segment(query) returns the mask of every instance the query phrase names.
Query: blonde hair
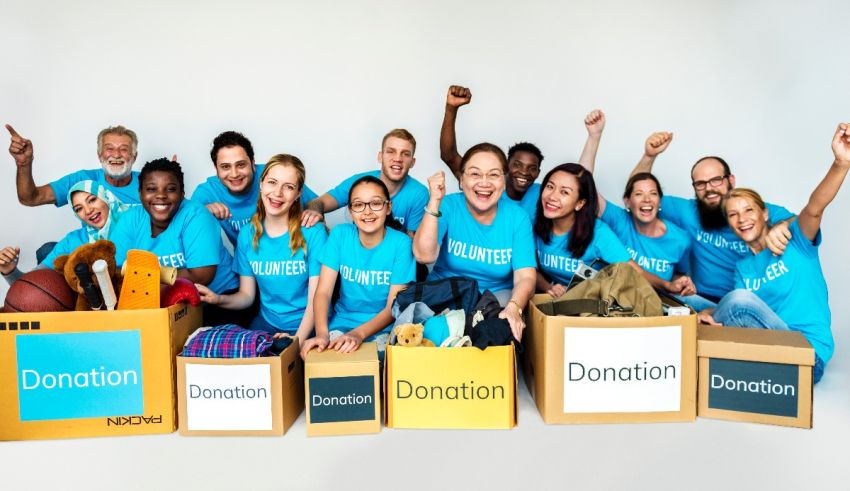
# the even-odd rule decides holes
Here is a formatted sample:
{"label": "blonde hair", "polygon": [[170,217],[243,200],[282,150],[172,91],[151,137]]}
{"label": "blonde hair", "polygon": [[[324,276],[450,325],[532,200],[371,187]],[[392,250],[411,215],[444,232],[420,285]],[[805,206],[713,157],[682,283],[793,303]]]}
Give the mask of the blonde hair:
{"label": "blonde hair", "polygon": [[414,155],[416,148],[416,141],[412,134],[406,129],[397,128],[392,130],[385,135],[382,140],[381,151],[383,151],[385,145],[388,138],[393,137],[408,141],[412,144]]}
{"label": "blonde hair", "polygon": [[[301,228],[301,218],[302,210],[300,197],[294,201],[290,207],[288,214],[289,236],[289,244],[292,256],[301,248],[307,253],[306,243]],[[297,191],[301,192],[304,185],[306,172],[303,163],[296,156],[285,154],[277,154],[269,159],[260,177],[260,186],[272,168],[279,166],[295,168],[297,179]],[[262,200],[262,196],[258,196],[256,212],[250,220],[254,228],[253,247],[256,252],[259,240],[263,232],[263,223],[266,216],[265,208]]]}
{"label": "blonde hair", "polygon": [[102,152],[103,139],[106,135],[111,134],[127,136],[131,139],[131,149],[134,156],[137,154],[138,139],[135,132],[121,125],[107,127],[99,132],[97,139],[97,153],[99,156]]}
{"label": "blonde hair", "polygon": [[736,198],[741,198],[749,200],[762,210],[766,210],[766,205],[759,193],[754,190],[747,188],[733,188],[724,196],[721,202],[721,209],[726,217],[726,205],[729,199]]}

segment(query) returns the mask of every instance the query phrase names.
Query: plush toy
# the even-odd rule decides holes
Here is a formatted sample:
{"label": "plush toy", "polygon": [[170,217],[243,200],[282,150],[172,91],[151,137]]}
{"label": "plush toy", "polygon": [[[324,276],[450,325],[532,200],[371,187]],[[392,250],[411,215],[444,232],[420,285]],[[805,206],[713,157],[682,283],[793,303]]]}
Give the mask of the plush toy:
{"label": "plush toy", "polygon": [[78,293],[75,311],[90,310],[104,307],[97,276],[92,273],[92,265],[98,260],[105,260],[107,267],[108,277],[111,278],[114,291],[119,291],[120,281],[115,260],[116,249],[113,243],[107,240],[99,240],[95,242],[81,245],[70,254],[57,257],[54,262],[54,269],[64,276],[65,280],[74,292]]}
{"label": "plush toy", "polygon": [[435,347],[434,343],[423,337],[424,330],[424,326],[420,324],[407,323],[398,325],[394,329],[396,336],[396,343],[398,346],[411,347],[423,346],[430,347]]}

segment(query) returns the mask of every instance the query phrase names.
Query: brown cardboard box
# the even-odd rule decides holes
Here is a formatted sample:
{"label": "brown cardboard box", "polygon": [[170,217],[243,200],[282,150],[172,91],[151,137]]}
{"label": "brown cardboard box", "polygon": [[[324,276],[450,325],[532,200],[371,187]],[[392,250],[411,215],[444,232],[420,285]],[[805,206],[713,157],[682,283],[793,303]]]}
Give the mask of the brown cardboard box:
{"label": "brown cardboard box", "polygon": [[186,338],[201,324],[201,309],[180,304],[164,309],[0,314],[0,440],[17,440],[168,433],[176,429],[174,356],[181,351]]}
{"label": "brown cardboard box", "polygon": [[315,349],[308,353],[305,365],[305,404],[307,412],[307,432],[308,436],[378,433],[381,429],[381,400],[379,362],[377,355],[377,349],[375,343],[363,343],[356,352],[345,354],[341,354],[333,350],[326,350],[319,354]]}
{"label": "brown cardboard box", "polygon": [[548,295],[537,295],[532,300],[529,310],[529,325],[524,334],[525,347],[524,368],[527,383],[545,423],[613,423],[694,421],[696,416],[696,316],[626,317],[589,317],[547,316],[536,306],[552,299]]}
{"label": "brown cardboard box", "polygon": [[513,346],[496,346],[481,350],[475,347],[449,348],[421,347],[411,348],[388,345],[385,372],[387,409],[387,427],[399,428],[511,429],[516,425],[516,366]]}
{"label": "brown cardboard box", "polygon": [[703,417],[807,428],[812,428],[814,350],[802,334],[794,331],[780,331],[752,328],[740,328],[700,325],[698,335],[699,379],[698,416]]}
{"label": "brown cardboard box", "polygon": [[278,356],[232,359],[177,357],[179,433],[186,436],[201,435],[283,435],[304,409],[304,381],[299,345],[297,339]]}

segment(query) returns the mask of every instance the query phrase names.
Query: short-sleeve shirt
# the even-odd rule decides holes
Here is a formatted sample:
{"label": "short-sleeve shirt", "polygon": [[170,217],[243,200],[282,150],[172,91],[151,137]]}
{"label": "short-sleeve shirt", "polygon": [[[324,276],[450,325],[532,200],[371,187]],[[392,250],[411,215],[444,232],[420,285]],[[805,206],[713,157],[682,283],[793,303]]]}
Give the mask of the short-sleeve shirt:
{"label": "short-sleeve shirt", "polygon": [[[256,210],[259,194],[259,183],[265,164],[257,164],[253,181],[247,193],[237,195],[233,194],[220,180],[217,176],[210,176],[205,182],[198,185],[192,196],[192,200],[203,205],[219,202],[227,206],[231,214],[231,218],[219,220],[220,224],[228,239],[235,247],[240,230],[249,223]],[[302,190],[301,200],[302,208],[311,200],[317,197],[316,193],[305,185]]]}
{"label": "short-sleeve shirt", "polygon": [[520,200],[514,200],[508,196],[507,192],[503,193],[501,200],[510,201],[517,205],[525,211],[528,216],[531,223],[534,222],[536,215],[536,210],[537,204],[540,199],[541,191],[541,187],[539,183],[533,183],[527,190],[526,192]]}
{"label": "short-sleeve shirt", "polygon": [[665,222],[666,231],[661,237],[650,237],[643,235],[636,229],[633,219],[628,211],[615,205],[611,201],[606,201],[606,206],[601,218],[622,241],[631,256],[639,266],[663,279],[668,281],[672,279],[674,272],[681,272],[686,270],[688,266],[690,240],[683,230],[669,221]]}
{"label": "short-sleeve shirt", "polygon": [[[404,231],[415,232],[420,224],[429,196],[427,188],[416,179],[407,175],[401,187],[395,194],[391,196],[393,217],[401,223]],[[380,171],[376,170],[356,174],[345,180],[327,193],[336,200],[340,207],[347,206],[350,189],[356,180],[366,175],[380,178]]]}
{"label": "short-sleeve shirt", "polygon": [[594,237],[581,257],[574,257],[567,247],[569,242],[571,232],[561,235],[552,234],[549,244],[546,244],[541,236],[535,236],[539,268],[551,281],[565,286],[569,284],[574,274],[582,262],[588,264],[594,260],[600,258],[608,263],[625,262],[630,260],[631,256],[623,244],[605,223],[597,218],[594,223]]}
{"label": "short-sleeve shirt", "polygon": [[116,263],[120,266],[124,263],[128,250],[133,249],[147,250],[157,255],[160,265],[181,269],[211,266],[217,266],[215,277],[208,286],[215,293],[222,293],[238,287],[238,279],[232,270],[232,258],[220,238],[220,229],[214,216],[204,207],[185,198],[181,203],[169,226],[156,237],[151,237],[151,224],[150,217],[144,207],[137,206],[127,210],[110,234],[110,238],[116,246]]}
{"label": "short-sleeve shirt", "polygon": [[84,244],[88,243],[89,239],[85,228],[79,228],[69,233],[55,245],[53,249],[42,261],[40,265],[45,266],[50,269],[53,269],[54,260],[59,256],[71,254],[75,249]]}
{"label": "short-sleeve shirt", "polygon": [[[368,321],[385,308],[391,286],[407,284],[415,279],[415,262],[412,252],[412,241],[407,234],[388,228],[381,243],[370,249],[365,248],[360,241],[356,225],[344,223],[333,228],[320,256],[320,261],[322,265],[339,272],[340,284],[340,297],[334,308],[334,316],[329,325],[329,329],[346,332]],[[389,325],[383,332],[389,332]]]}
{"label": "short-sleeve shirt", "polygon": [[442,215],[438,220],[438,233],[439,255],[428,279],[432,280],[455,276],[466,277],[476,279],[480,290],[500,291],[513,288],[513,272],[520,269],[536,267],[533,236],[530,222],[526,213],[511,201],[500,200],[497,204],[496,216],[490,225],[482,225],[470,215],[463,192],[446,196],[442,201],[439,210]]}
{"label": "short-sleeve shirt", "polygon": [[61,207],[67,204],[68,193],[73,185],[81,181],[90,180],[97,182],[115,195],[122,203],[130,205],[136,205],[140,204],[138,175],[139,177],[139,171],[133,171],[131,175],[131,180],[127,185],[118,187],[111,184],[107,181],[106,176],[102,168],[97,169],[89,169],[76,171],[61,178],[49,183],[54,193],[56,202],[55,203],[56,207]]}
{"label": "short-sleeve shirt", "polygon": [[[691,241],[690,273],[699,294],[706,294],[720,298],[733,289],[735,274],[735,264],[750,253],[746,243],[737,237],[728,225],[716,230],[705,230],[701,225],[696,200],[669,196],[664,196],[661,201],[660,218],[673,223],[685,231]],[[794,216],[785,208],[767,203],[770,220],[774,223]]]}
{"label": "short-sleeve shirt", "polygon": [[789,227],[792,237],[783,255],[775,256],[767,249],[739,261],[736,266],[735,287],[748,289],[760,298],[793,330],[801,332],[812,345],[816,353],[826,364],[834,352],[834,343],[831,331],[831,314],[828,302],[828,292],[818,255],[818,250],[821,240],[820,230],[814,241],[810,241],[802,232],[796,220]]}
{"label": "short-sleeve shirt", "polygon": [[289,231],[278,237],[272,238],[264,231],[260,237],[257,248],[253,248],[254,228],[252,224],[240,230],[234,257],[234,270],[240,276],[253,277],[256,281],[259,297],[261,299],[260,312],[265,321],[281,331],[294,334],[298,329],[307,306],[309,279],[318,276],[321,268],[319,256],[327,238],[327,232],[323,226],[302,228],[301,232],[306,243],[306,249],[300,248],[293,254],[289,246],[290,236]]}

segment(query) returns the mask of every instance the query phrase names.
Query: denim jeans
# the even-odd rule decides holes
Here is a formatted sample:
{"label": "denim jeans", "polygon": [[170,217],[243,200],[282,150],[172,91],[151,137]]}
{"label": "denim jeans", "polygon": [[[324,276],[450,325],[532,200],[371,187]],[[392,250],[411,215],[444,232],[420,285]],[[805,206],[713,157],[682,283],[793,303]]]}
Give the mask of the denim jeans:
{"label": "denim jeans", "polygon": [[690,307],[698,313],[708,308],[714,308],[718,305],[713,301],[697,294],[693,295],[685,296],[678,295],[674,295],[674,298],[678,301]]}

